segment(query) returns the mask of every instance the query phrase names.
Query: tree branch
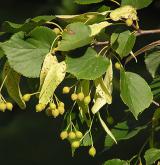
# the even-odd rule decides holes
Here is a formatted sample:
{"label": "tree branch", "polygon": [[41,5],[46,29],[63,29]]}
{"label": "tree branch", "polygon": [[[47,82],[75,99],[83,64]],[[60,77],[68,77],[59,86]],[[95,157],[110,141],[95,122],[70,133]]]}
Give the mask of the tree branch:
{"label": "tree branch", "polygon": [[160,33],[160,29],[146,30],[144,30],[138,29],[137,34],[136,32],[136,36],[138,36],[150,34],[155,34]]}

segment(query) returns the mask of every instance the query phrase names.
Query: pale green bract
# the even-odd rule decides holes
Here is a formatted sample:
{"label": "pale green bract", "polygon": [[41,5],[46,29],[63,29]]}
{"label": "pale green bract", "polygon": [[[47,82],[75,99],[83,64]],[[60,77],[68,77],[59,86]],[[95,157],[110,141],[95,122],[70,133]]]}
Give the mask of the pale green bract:
{"label": "pale green bract", "polygon": [[112,25],[112,23],[108,23],[107,21],[103,22],[90,25],[88,26],[91,28],[91,32],[90,36],[94,36],[100,33],[101,31],[102,30],[107,27],[111,25]]}
{"label": "pale green bract", "polygon": [[50,101],[50,100],[52,97],[55,91],[58,86],[63,80],[65,76],[66,72],[66,65],[64,61],[63,62],[55,64],[56,65],[52,65],[48,72],[48,74],[47,74],[41,89],[39,97],[39,103],[41,103],[45,105],[47,105]]}
{"label": "pale green bract", "polygon": [[95,97],[95,101],[93,106],[92,109],[91,108],[93,114],[97,113],[104,105],[108,103],[109,104],[113,103],[112,102],[112,87],[113,89],[112,82],[113,76],[112,63],[110,59],[110,64],[106,72],[104,79],[102,77],[98,79],[95,80],[96,90]]}
{"label": "pale green bract", "polygon": [[45,58],[43,64],[40,75],[40,87],[39,88],[40,90],[44,82],[45,78],[47,75],[49,71],[52,66],[57,64],[58,62],[57,58],[55,57],[57,56],[54,56],[50,53],[48,53]]}

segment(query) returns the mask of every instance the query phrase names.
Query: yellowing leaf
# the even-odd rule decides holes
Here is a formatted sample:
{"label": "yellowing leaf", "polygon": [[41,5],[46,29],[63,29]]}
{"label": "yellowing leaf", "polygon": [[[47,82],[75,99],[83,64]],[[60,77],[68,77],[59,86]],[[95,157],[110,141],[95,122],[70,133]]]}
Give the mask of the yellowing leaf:
{"label": "yellowing leaf", "polygon": [[107,70],[104,79],[104,81],[102,77],[95,80],[96,90],[95,98],[95,102],[92,108],[92,113],[94,114],[98,112],[106,103],[111,104],[112,102],[112,82],[113,76],[112,63],[110,60],[110,65]]}
{"label": "yellowing leaf", "polygon": [[3,77],[4,79],[7,75],[7,77],[5,81],[5,85],[7,89],[8,93],[13,100],[18,104],[21,109],[25,109],[26,107],[25,102],[23,101],[21,92],[19,87],[20,79],[21,76],[11,68],[10,67],[7,61],[3,69]]}
{"label": "yellowing leaf", "polygon": [[56,56],[54,56],[50,53],[48,53],[45,58],[43,64],[40,75],[40,90],[41,88],[43,83],[47,74],[48,74],[48,72],[52,66],[57,64],[58,62]]}
{"label": "yellowing leaf", "polygon": [[110,18],[114,21],[118,21],[122,19],[127,19],[129,18],[133,20],[138,20],[137,13],[136,9],[134,7],[127,5],[125,6],[123,6],[114,10],[110,13]]}
{"label": "yellowing leaf", "polygon": [[50,101],[50,100],[53,95],[53,94],[58,86],[63,80],[65,76],[66,70],[66,65],[64,61],[60,63],[58,63],[56,64],[51,66],[50,70],[49,70],[47,75],[42,86],[42,88],[40,92],[39,99],[39,103],[41,103],[45,105],[47,105]]}
{"label": "yellowing leaf", "polygon": [[91,27],[91,32],[90,36],[94,36],[100,33],[102,29],[106,28],[106,27],[111,25],[113,23],[109,23],[106,21],[104,22],[98,23],[92,24],[94,25],[89,25],[90,29]]}

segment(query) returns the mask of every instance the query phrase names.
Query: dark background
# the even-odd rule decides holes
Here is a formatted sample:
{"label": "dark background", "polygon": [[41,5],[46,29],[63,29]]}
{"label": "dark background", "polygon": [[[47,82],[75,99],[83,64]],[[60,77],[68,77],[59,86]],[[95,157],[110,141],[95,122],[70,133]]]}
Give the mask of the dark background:
{"label": "dark background", "polygon": [[[101,164],[102,161],[108,158],[107,153],[100,154],[94,159],[88,156],[88,151],[82,148],[76,153],[74,158],[71,157],[70,145],[66,142],[62,142],[59,138],[59,134],[61,129],[61,119],[52,119],[47,117],[42,113],[38,113],[33,112],[33,107],[34,101],[31,101],[28,106],[26,110],[22,111],[15,107],[13,112],[0,113],[0,165],[51,165],[49,164],[58,165],[82,165],[80,164],[86,165],[90,164],[95,165]],[[0,5],[0,25],[3,21],[7,20],[18,23],[22,23],[25,19],[40,15],[47,14],[74,14],[81,13],[84,11],[93,11],[98,6],[94,5],[90,5],[86,7],[82,6],[78,6],[71,1],[73,0],[65,0],[61,1],[51,0],[7,0],[1,0]],[[140,19],[140,26],[145,29],[151,29],[160,27],[160,0],[155,0],[151,6],[143,10],[138,12]],[[137,49],[150,42],[156,39],[160,38],[159,35],[150,36],[144,37],[137,39],[136,49]],[[143,60],[143,56],[138,64],[132,64],[130,68],[136,72],[139,72],[149,79],[147,72],[144,70],[142,70]],[[121,110],[120,104],[116,104],[113,109]],[[125,147],[120,151],[126,153],[129,148]],[[135,149],[139,145],[135,146]]]}

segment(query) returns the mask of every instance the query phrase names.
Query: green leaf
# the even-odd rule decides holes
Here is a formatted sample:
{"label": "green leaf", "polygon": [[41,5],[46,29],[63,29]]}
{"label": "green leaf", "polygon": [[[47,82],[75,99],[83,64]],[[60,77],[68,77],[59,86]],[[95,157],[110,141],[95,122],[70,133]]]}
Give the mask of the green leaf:
{"label": "green leaf", "polygon": [[27,77],[31,77],[35,78],[40,76],[40,72],[43,61],[45,57],[49,52],[52,44],[56,36],[54,32],[48,28],[44,27],[38,27],[32,31],[29,36],[25,36],[24,32],[20,32],[12,36],[10,40],[1,45],[4,51],[7,56],[10,66],[16,71],[21,74]]}
{"label": "green leaf", "polygon": [[106,161],[103,165],[128,165],[130,164],[126,161],[118,159],[114,159]]}
{"label": "green leaf", "polygon": [[74,58],[68,57],[66,59],[67,67],[67,71],[75,76],[79,79],[95,80],[97,78],[104,74],[110,63],[108,59],[109,58],[101,57],[103,56],[98,56],[97,53],[94,49],[90,48],[88,48],[84,55],[78,58]]}
{"label": "green leaf", "polygon": [[21,76],[16,72],[12,69],[10,67],[8,63],[9,62],[6,62],[4,67],[3,70],[3,79],[7,78],[6,79],[5,82],[5,86],[7,89],[9,96],[18,104],[21,109],[25,109],[26,107],[25,102],[23,101],[21,92],[19,87],[20,79]]}
{"label": "green leaf", "polygon": [[147,51],[145,59],[145,63],[148,70],[152,76],[154,78],[156,74],[156,72],[160,66],[160,47],[158,47],[149,51]]}
{"label": "green leaf", "polygon": [[67,26],[64,31],[62,35],[62,40],[59,44],[58,46],[58,50],[63,51],[65,51],[74,50],[74,49],[82,47],[91,43],[92,39],[90,36],[91,35],[91,31],[89,27],[90,26],[84,25],[86,24],[79,22],[75,22],[77,23],[73,23],[68,25]]}
{"label": "green leaf", "polygon": [[146,161],[146,165],[150,165],[154,164],[154,162],[160,159],[160,149],[153,148],[149,148],[151,149],[148,149],[145,153],[144,157]]}
{"label": "green leaf", "polygon": [[136,9],[140,9],[144,8],[148,6],[152,3],[153,0],[122,0],[121,3],[121,5],[124,5],[122,6],[126,5],[130,5],[136,8]]}
{"label": "green leaf", "polygon": [[51,66],[50,70],[49,70],[47,75],[42,86],[42,88],[40,92],[39,99],[39,103],[41,103],[45,105],[47,105],[50,101],[50,100],[52,97],[56,89],[63,80],[65,76],[66,70],[66,65],[64,61],[60,63],[58,63],[56,64]]}
{"label": "green leaf", "polygon": [[[126,120],[125,122],[119,123],[112,129],[111,130],[115,137],[117,141],[126,140],[127,140],[135,136],[140,132],[146,128],[148,126],[142,126],[134,128],[131,130],[128,126]],[[105,141],[105,147],[111,147],[114,143],[114,141],[108,136],[106,136]]]}
{"label": "green leaf", "polygon": [[97,3],[104,1],[102,0],[75,0],[76,3],[79,4],[83,5]]}
{"label": "green leaf", "polygon": [[129,109],[133,114],[136,119],[137,119],[138,115],[145,110],[145,109],[149,107],[153,100],[153,95],[150,88],[145,80],[137,74],[131,72],[127,72],[121,71],[120,87],[121,93],[121,97],[123,101],[127,106],[128,104]]}
{"label": "green leaf", "polygon": [[93,114],[97,113],[104,105],[108,103],[109,104],[113,103],[112,102],[112,85],[113,73],[112,66],[112,62],[110,59],[110,64],[108,68],[107,69],[104,79],[102,77],[95,80],[96,91],[95,96],[95,101],[93,106],[91,110]]}
{"label": "green leaf", "polygon": [[54,16],[49,16],[45,15],[47,16],[39,16],[32,19],[27,19],[24,24],[18,24],[7,21],[2,24],[2,29],[4,32],[15,33],[19,32],[20,31],[28,32],[35,28],[36,27],[41,25],[47,22],[48,21],[50,21],[54,19],[56,17]]}
{"label": "green leaf", "polygon": [[125,31],[121,33],[113,33],[111,37],[111,41],[112,47],[121,58],[126,57],[132,50],[134,46],[136,40],[136,36],[134,34],[127,30],[128,31]]}

